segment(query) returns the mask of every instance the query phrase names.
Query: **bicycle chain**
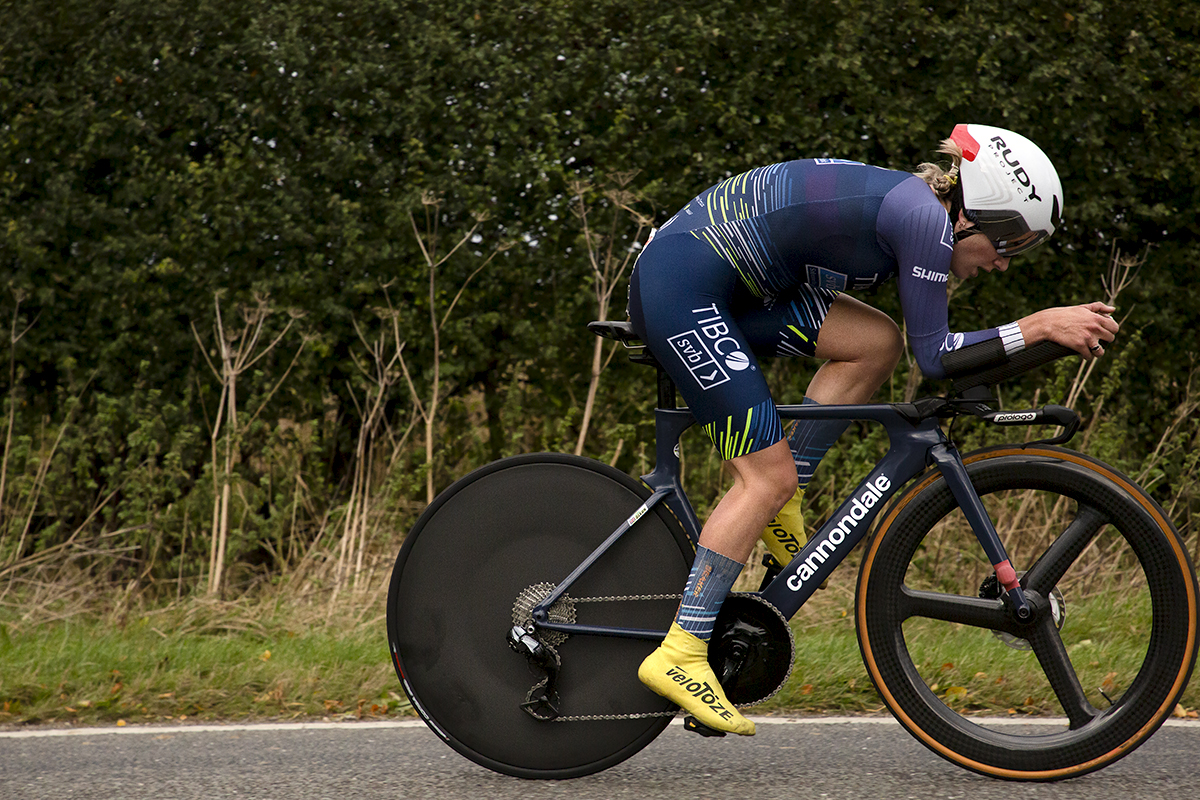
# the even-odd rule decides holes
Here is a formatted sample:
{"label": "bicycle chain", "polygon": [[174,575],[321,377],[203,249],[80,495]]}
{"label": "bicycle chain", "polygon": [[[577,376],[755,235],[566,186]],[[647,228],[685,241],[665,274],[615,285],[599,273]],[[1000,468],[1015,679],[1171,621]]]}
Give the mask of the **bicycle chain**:
{"label": "bicycle chain", "polygon": [[[588,597],[576,597],[564,594],[550,609],[552,616],[557,616],[554,612],[559,611],[564,621],[574,621],[573,605],[582,603],[675,600],[681,600],[684,595],[680,594],[631,595]],[[602,714],[558,716],[545,721],[561,722],[616,721],[662,717],[674,717],[681,709],[668,711],[650,712],[636,712],[625,714]],[[544,583],[531,586],[522,593],[514,607],[514,623],[519,624],[517,617],[524,617],[528,610],[553,590],[553,584]],[[542,639],[542,644],[557,656],[556,646],[566,639],[566,634],[556,634],[554,643]],[[543,679],[531,689],[527,699],[531,698],[537,690],[546,685],[548,679]]]}
{"label": "bicycle chain", "polygon": [[586,598],[573,597],[572,600],[577,603],[607,602],[630,601],[657,600],[682,600],[683,594],[661,594],[659,595],[640,595],[610,596]]}
{"label": "bicycle chain", "polygon": [[[626,714],[600,714],[563,716],[555,718],[554,722],[605,721],[614,721],[660,717],[674,717],[683,709],[677,709],[670,711],[630,713]],[[671,600],[682,600],[683,594],[640,595],[611,596],[584,598],[573,598],[576,603]]]}
{"label": "bicycle chain", "polygon": [[620,721],[636,719],[643,719],[657,717],[674,717],[683,710],[679,708],[670,711],[604,715],[585,715],[563,716],[556,717],[548,721],[557,722],[605,721]]}

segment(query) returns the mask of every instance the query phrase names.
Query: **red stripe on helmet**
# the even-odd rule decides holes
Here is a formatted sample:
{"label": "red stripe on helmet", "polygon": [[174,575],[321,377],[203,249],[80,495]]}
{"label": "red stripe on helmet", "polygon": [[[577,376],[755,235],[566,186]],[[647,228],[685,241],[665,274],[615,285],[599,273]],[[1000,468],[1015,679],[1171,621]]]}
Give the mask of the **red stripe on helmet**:
{"label": "red stripe on helmet", "polygon": [[975,138],[968,132],[968,126],[965,124],[957,124],[953,130],[950,138],[961,147],[965,160],[973,162],[981,149],[979,144]]}

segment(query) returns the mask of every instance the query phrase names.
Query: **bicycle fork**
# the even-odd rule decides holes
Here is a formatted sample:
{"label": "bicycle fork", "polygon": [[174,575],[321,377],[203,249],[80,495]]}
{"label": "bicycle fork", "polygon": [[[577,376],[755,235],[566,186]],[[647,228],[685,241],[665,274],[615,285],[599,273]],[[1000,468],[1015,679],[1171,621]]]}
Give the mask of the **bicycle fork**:
{"label": "bicycle fork", "polygon": [[994,526],[970,480],[958,450],[952,443],[946,442],[930,448],[930,457],[941,473],[990,561],[1000,584],[1004,589],[1006,597],[1018,619],[1026,621],[1032,618],[1033,613],[1004,547]]}

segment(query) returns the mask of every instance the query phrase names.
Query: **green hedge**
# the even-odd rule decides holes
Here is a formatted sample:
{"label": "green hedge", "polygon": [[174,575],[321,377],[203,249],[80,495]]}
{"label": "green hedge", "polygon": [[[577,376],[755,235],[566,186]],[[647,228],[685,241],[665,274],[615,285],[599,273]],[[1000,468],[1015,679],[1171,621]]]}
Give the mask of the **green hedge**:
{"label": "green hedge", "polygon": [[[1021,130],[1053,156],[1067,193],[1066,224],[1054,243],[1017,262],[1008,275],[969,282],[955,294],[951,324],[967,329],[1002,323],[1044,306],[1095,299],[1114,244],[1136,254],[1149,245],[1148,265],[1122,297],[1129,357],[1104,391],[1115,457],[1134,467],[1154,447],[1182,399],[1198,344],[1195,293],[1200,14],[1196,4],[1030,1],[999,4],[833,0],[754,6],[720,0],[696,9],[618,0],[431,4],[390,0],[224,1],[12,0],[0,33],[0,268],[5,277],[0,316],[20,337],[0,386],[14,425],[0,543],[6,559],[60,544],[82,525],[90,535],[133,527],[130,556],[111,565],[117,576],[196,574],[211,497],[209,437],[219,395],[192,328],[211,346],[216,293],[229,320],[256,295],[271,298],[267,336],[281,331],[290,311],[302,321],[240,384],[242,404],[262,411],[238,443],[242,501],[234,558],[270,574],[299,526],[319,526],[347,497],[364,382],[352,359],[363,351],[354,323],[376,332],[387,282],[415,388],[427,392],[432,364],[428,275],[412,228],[437,229],[442,254],[484,214],[477,236],[439,268],[436,317],[489,252],[514,242],[472,280],[441,333],[440,387],[448,401],[438,427],[436,484],[508,451],[572,446],[590,364],[590,273],[569,185],[635,169],[639,207],[661,222],[699,190],[728,175],[775,160],[831,154],[907,170],[927,158],[956,122],[975,121]],[[637,468],[650,382],[638,369],[617,361],[604,379],[588,451]],[[393,462],[389,490],[398,519],[420,506],[422,458],[416,451]],[[399,383],[387,406],[397,437],[411,418],[413,400]],[[773,379],[786,392],[800,391],[813,365],[779,365]],[[886,289],[868,300],[898,316],[895,294]],[[298,516],[293,501],[302,487],[313,503]],[[1187,478],[1182,459],[1162,485]],[[30,506],[42,461],[44,487]]]}

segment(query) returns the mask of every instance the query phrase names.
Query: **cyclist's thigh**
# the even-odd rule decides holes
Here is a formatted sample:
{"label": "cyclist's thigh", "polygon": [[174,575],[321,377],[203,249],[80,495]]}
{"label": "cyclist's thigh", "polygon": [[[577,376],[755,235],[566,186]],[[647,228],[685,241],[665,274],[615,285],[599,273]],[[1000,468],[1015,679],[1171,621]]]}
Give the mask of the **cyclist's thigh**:
{"label": "cyclist's thigh", "polygon": [[904,341],[903,336],[894,320],[888,315],[869,305],[847,295],[840,295],[831,308],[822,330],[822,336],[814,354],[818,357],[835,361],[858,361],[864,359],[880,362],[889,375],[902,353]]}
{"label": "cyclist's thigh", "polygon": [[819,333],[834,302],[841,294],[836,291],[801,284],[783,295],[766,300],[738,298],[735,302],[735,320],[758,356],[814,357]]}
{"label": "cyclist's thigh", "polygon": [[730,307],[730,298],[735,295],[739,280],[732,266],[716,255],[709,244],[686,233],[656,238],[641,255],[630,284],[630,317],[634,328],[675,383],[688,406],[727,460],[763,449],[782,439],[782,427],[758,362]]}

